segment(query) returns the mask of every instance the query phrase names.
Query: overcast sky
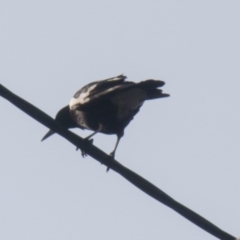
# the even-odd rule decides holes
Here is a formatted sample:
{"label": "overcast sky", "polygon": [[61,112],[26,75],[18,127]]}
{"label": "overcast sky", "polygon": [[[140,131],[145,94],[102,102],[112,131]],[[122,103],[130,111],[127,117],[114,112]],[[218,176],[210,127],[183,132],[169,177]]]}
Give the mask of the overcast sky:
{"label": "overcast sky", "polygon": [[[176,200],[195,211],[225,231],[237,237],[240,237],[240,191],[239,184],[240,154],[240,74],[239,70],[240,58],[240,0],[163,1],[119,0],[80,1],[71,0],[65,1],[49,0],[33,1],[1,0],[0,8],[0,83],[53,117],[59,109],[68,104],[73,94],[84,85],[92,81],[111,77],[124,73],[131,81],[138,81],[150,78],[163,80],[167,83],[162,89],[172,97],[146,102],[139,113],[125,130],[125,137],[121,140],[116,156],[118,161],[149,180]],[[96,240],[137,240],[154,239],[210,240],[215,238],[184,218],[139,190],[113,171],[106,173],[106,167],[89,157],[82,159],[80,152],[75,152],[75,147],[62,138],[56,135],[41,143],[41,139],[48,129],[19,110],[4,99],[0,98],[1,119],[0,130],[0,239],[9,240],[77,240],[81,239]],[[94,139],[94,144],[108,153],[112,151],[117,136],[98,134]],[[81,136],[86,136],[90,132],[77,130]]]}

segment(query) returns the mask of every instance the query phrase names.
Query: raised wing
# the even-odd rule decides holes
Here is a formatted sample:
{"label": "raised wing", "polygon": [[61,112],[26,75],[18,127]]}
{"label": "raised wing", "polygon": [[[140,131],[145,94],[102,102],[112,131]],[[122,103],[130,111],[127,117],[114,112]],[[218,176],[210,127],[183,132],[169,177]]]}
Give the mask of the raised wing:
{"label": "raised wing", "polygon": [[157,89],[165,84],[163,81],[150,79],[148,80],[142,81],[138,83],[127,81],[125,83],[126,76],[120,74],[119,76],[100,81],[94,82],[87,85],[78,91],[71,100],[69,106],[71,110],[73,110],[79,107],[82,109],[92,104],[96,101],[103,100],[112,96],[116,95],[121,92],[127,89],[138,88],[143,89],[146,94],[146,99],[152,99],[164,97],[168,97],[170,95],[162,93],[162,89]]}
{"label": "raised wing", "polygon": [[124,82],[127,77],[123,75],[120,75],[115,77],[103,80],[93,82],[85,86],[76,93],[71,100],[69,105],[70,109],[73,109],[80,105],[84,105],[87,104],[87,105],[96,99],[106,94],[115,90],[120,87]]}
{"label": "raised wing", "polygon": [[156,80],[151,79],[143,81],[137,83],[128,81],[122,83],[102,91],[96,91],[95,93],[94,89],[89,95],[89,102],[86,102],[86,105],[95,101],[95,100],[107,98],[114,96],[121,92],[135,88],[141,89],[147,94],[145,100],[158,98],[165,97],[169,96],[169,94],[164,94],[161,89],[157,89],[160,87],[164,86],[165,82],[160,80]]}

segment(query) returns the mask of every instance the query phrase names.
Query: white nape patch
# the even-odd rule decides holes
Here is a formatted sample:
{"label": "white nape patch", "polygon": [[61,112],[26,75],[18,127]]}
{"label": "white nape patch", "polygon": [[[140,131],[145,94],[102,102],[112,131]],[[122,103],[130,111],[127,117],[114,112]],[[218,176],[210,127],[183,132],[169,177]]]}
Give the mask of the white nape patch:
{"label": "white nape patch", "polygon": [[81,92],[78,97],[78,98],[73,97],[70,102],[69,105],[70,109],[74,109],[76,105],[80,105],[85,103],[89,101],[90,99],[88,97],[92,90],[96,88],[97,84],[94,84],[94,85],[88,88],[86,92]]}
{"label": "white nape patch", "polygon": [[127,117],[132,114],[133,111],[142,106],[142,105],[147,98],[146,92],[141,89],[132,89],[118,94],[112,98],[112,102],[116,105],[118,106],[118,118],[123,119]]}

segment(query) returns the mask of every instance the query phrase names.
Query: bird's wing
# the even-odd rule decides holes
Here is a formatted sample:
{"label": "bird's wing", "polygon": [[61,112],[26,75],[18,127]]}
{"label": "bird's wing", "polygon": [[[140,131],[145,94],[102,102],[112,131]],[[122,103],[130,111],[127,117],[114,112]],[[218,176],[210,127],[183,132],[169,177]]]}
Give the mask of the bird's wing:
{"label": "bird's wing", "polygon": [[163,94],[161,89],[158,89],[158,87],[162,87],[165,83],[160,80],[154,80],[150,79],[138,83],[127,81],[123,81],[127,78],[123,75],[119,75],[119,76],[100,81],[94,82],[87,85],[77,92],[71,100],[69,105],[70,109],[75,109],[79,107],[84,108],[97,101],[100,99],[102,100],[110,97],[127,89],[138,87],[144,90],[147,94],[147,99],[152,99],[162,97],[166,97],[170,95],[166,94]]}
{"label": "bird's wing", "polygon": [[107,98],[108,98],[119,93],[128,90],[126,89],[139,88],[145,91],[147,95],[147,99],[152,99],[161,97],[170,96],[167,94],[163,94],[161,89],[157,89],[160,87],[164,86],[165,82],[160,80],[147,79],[149,80],[142,81],[137,83],[128,81],[126,81],[108,88],[104,88],[100,89],[96,86],[96,91],[94,88],[90,93],[87,98],[90,99],[85,103],[91,103],[100,98],[102,99],[106,97]]}
{"label": "bird's wing", "polygon": [[121,75],[111,78],[95,82],[92,83],[92,89],[89,93],[88,97],[91,98],[106,91],[111,91],[111,89],[115,89],[115,87],[122,85],[127,77],[123,75]]}
{"label": "bird's wing", "polygon": [[[113,92],[114,92],[126,85],[130,85],[130,82],[124,82],[127,77],[123,75],[120,75],[115,77],[99,81],[96,81],[89,84],[85,86],[76,93],[71,100],[69,105],[70,109],[74,109],[78,106],[84,106],[89,104],[100,98],[100,97],[107,96]],[[132,82],[131,85],[133,84]]]}

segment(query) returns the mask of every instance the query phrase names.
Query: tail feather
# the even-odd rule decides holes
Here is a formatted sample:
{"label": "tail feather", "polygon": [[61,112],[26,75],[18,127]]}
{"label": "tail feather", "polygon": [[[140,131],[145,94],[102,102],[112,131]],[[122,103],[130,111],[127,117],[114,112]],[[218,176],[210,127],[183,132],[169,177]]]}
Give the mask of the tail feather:
{"label": "tail feather", "polygon": [[165,93],[164,92],[163,94],[161,89],[157,89],[160,87],[164,86],[165,82],[160,80],[156,80],[148,79],[150,80],[146,80],[139,83],[138,86],[146,92],[147,96],[147,100],[149,100],[153,99],[167,97],[171,95]]}
{"label": "tail feather", "polygon": [[159,98],[168,97],[171,95],[164,93],[162,93],[162,90],[158,89],[145,89],[145,90],[147,94],[147,100],[148,100]]}
{"label": "tail feather", "polygon": [[160,80],[156,80],[148,79],[150,80],[146,80],[139,83],[139,87],[140,85],[143,89],[150,88],[156,88],[161,87],[165,85],[165,82]]}

